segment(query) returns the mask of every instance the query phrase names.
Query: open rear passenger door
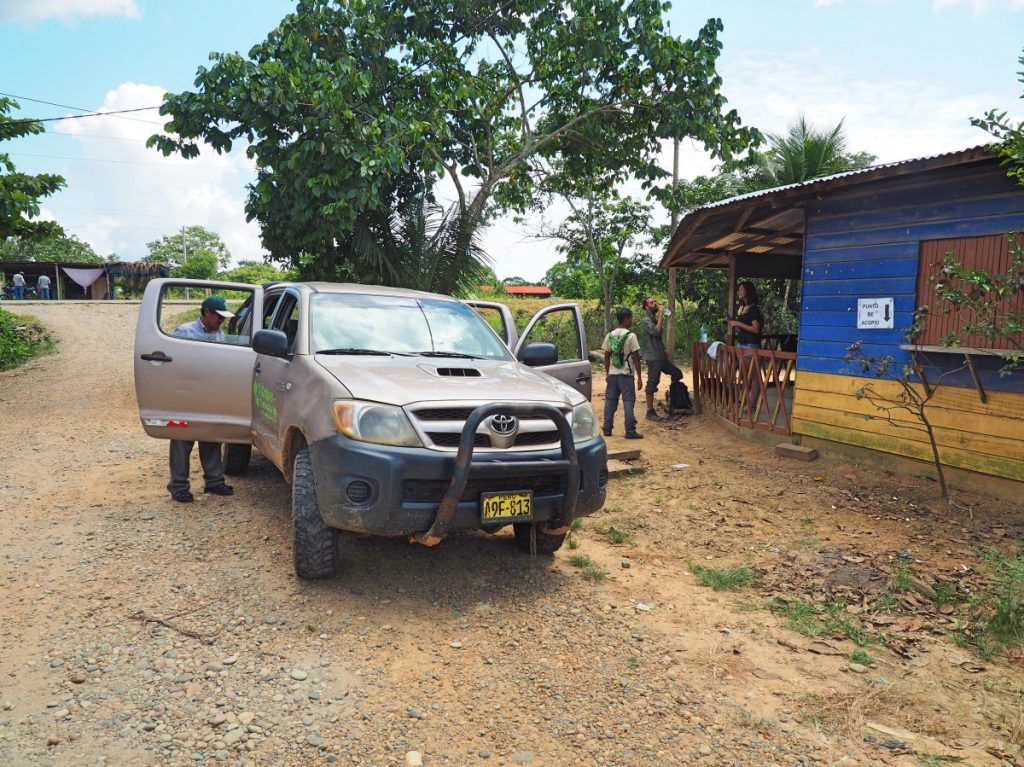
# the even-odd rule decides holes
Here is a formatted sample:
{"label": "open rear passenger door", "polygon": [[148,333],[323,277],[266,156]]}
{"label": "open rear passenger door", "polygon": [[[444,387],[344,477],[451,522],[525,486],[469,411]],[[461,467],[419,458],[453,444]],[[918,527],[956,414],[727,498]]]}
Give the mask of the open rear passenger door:
{"label": "open rear passenger door", "polygon": [[585,329],[581,310],[577,304],[567,303],[547,306],[534,315],[513,347],[516,358],[522,360],[522,353],[529,344],[540,342],[553,344],[558,351],[558,360],[555,364],[540,366],[536,368],[560,380],[578,390],[589,400],[592,395],[592,372],[587,349]]}

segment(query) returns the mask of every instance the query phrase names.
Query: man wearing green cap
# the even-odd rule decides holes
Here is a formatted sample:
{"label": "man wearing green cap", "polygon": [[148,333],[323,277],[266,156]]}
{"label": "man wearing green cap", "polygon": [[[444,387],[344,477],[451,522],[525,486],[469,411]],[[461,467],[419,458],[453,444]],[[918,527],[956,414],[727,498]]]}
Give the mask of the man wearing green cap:
{"label": "man wearing green cap", "polygon": [[[202,301],[199,319],[183,324],[174,331],[174,336],[209,342],[225,342],[225,335],[220,328],[224,320],[235,316],[228,310],[226,300],[220,295],[210,295]],[[171,480],[167,487],[174,501],[186,503],[195,499],[190,490],[189,469],[191,451],[194,441],[170,440],[170,466]],[[233,495],[233,488],[225,483],[221,443],[199,442],[199,452],[205,483],[204,492],[224,496]]]}

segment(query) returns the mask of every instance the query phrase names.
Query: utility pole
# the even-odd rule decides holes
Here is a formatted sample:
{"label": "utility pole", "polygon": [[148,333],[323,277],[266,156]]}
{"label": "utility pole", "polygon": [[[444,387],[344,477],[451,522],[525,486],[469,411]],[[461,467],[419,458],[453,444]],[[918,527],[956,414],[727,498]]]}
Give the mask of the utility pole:
{"label": "utility pole", "polygon": [[[184,264],[187,259],[187,246],[185,234],[186,228],[183,224],[182,229],[182,247],[183,251],[182,264]],[[189,300],[189,288],[186,287],[185,291],[186,293],[186,300]]]}
{"label": "utility pole", "polygon": [[[676,315],[677,271],[676,267],[669,267],[668,295],[667,306],[673,314],[669,319],[667,338],[667,349],[670,359],[674,358],[676,347],[675,341]],[[675,138],[673,142],[673,191],[678,184],[679,172],[679,139]],[[671,226],[670,241],[675,232],[678,222],[678,214],[674,205],[671,215]]]}

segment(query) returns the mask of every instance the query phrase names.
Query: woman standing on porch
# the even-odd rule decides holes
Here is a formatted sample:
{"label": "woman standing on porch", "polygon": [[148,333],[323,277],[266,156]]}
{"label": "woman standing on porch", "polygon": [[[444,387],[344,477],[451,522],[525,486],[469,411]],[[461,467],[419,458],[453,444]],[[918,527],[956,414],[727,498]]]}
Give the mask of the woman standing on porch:
{"label": "woman standing on porch", "polygon": [[756,288],[752,282],[744,281],[739,284],[737,296],[741,304],[741,308],[736,318],[728,320],[728,326],[735,329],[735,345],[741,348],[760,348],[761,335],[763,328],[763,317],[759,308]]}
{"label": "woman standing on porch", "polygon": [[[752,282],[744,281],[739,284],[737,295],[741,307],[736,319],[730,319],[727,324],[729,328],[734,329],[735,344],[738,348],[755,350],[760,348],[761,335],[763,328],[763,317],[759,308],[756,288]],[[743,352],[743,362],[740,380],[747,379],[747,402],[742,404],[741,410],[748,410],[752,419],[756,420],[755,415],[758,411],[758,403],[761,398],[762,387],[761,383],[760,364],[756,352]]]}

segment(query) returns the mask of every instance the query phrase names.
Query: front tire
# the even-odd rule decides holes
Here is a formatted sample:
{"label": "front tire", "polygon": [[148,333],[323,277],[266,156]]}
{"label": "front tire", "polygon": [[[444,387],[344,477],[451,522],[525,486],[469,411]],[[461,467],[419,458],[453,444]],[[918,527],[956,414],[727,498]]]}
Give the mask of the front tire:
{"label": "front tire", "polygon": [[[538,525],[536,532],[536,554],[550,555],[562,547],[567,534],[553,535],[543,532]],[[523,552],[530,553],[531,549],[531,529],[533,523],[513,523],[516,546]]]}
{"label": "front tire", "polygon": [[297,451],[294,461],[292,480],[292,506],[293,554],[295,571],[300,578],[313,580],[333,578],[339,569],[338,531],[325,525],[317,503],[312,467],[308,446]]}
{"label": "front tire", "polygon": [[228,475],[242,475],[246,473],[250,463],[252,448],[252,444],[242,444],[226,443],[224,446],[224,472]]}

